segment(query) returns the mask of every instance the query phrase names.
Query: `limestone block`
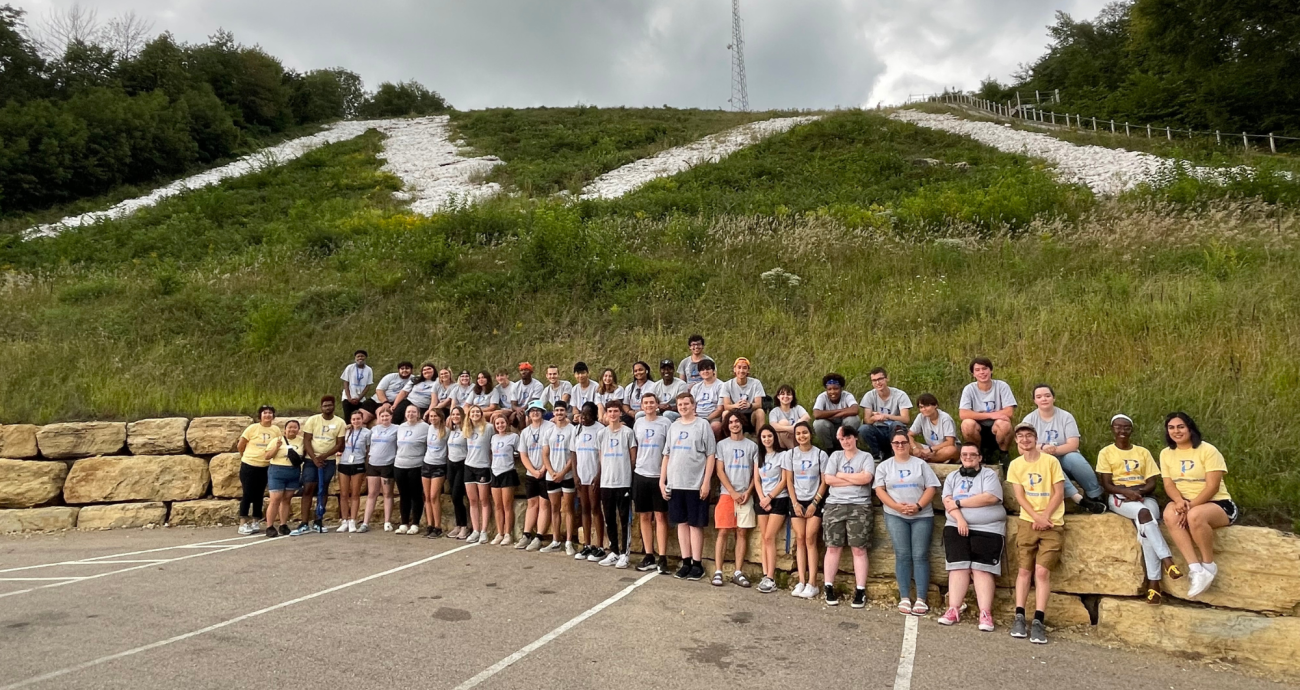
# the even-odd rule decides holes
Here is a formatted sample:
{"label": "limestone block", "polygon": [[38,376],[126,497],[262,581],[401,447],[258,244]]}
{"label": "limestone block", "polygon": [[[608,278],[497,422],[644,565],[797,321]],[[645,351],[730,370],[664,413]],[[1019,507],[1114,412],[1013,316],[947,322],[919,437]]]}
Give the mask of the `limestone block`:
{"label": "limestone block", "polygon": [[[1232,526],[1215,531],[1215,560],[1218,567],[1218,574],[1208,590],[1193,601],[1217,606],[1258,611],[1300,615],[1300,537],[1268,528],[1239,526]],[[1177,580],[1165,579],[1163,583],[1167,594],[1186,600],[1190,577]],[[1177,562],[1186,573],[1187,564],[1169,538],[1167,528],[1164,533]],[[1130,522],[1130,533],[1135,531]]]}
{"label": "limestone block", "polygon": [[[1137,543],[1131,521],[1114,514],[1108,513],[1101,515],[1067,515],[1065,519],[1065,534],[1060,564],[1052,576],[1052,591],[1078,594],[1102,594],[1135,597],[1144,579],[1140,548]],[[1019,565],[1015,535],[1018,529],[1030,529],[1029,524],[1014,516],[1009,516],[1007,524],[1007,547],[999,587],[1013,587]]]}
{"label": "limestone block", "polygon": [[242,496],[242,487],[239,477],[241,458],[240,454],[235,452],[217,454],[209,463],[209,470],[212,482],[212,496],[222,498],[238,498]]}
{"label": "limestone block", "polygon": [[251,417],[241,416],[227,416],[223,417],[209,417],[195,418],[190,422],[186,432],[186,438],[191,451],[198,455],[211,455],[236,451],[239,436],[254,421]]}
{"label": "limestone block", "polygon": [[1009,515],[1018,515],[1020,510],[1019,504],[1017,500],[1011,483],[1003,480],[1003,489],[1004,499],[1003,504]]}
{"label": "limestone block", "polygon": [[11,425],[0,425],[0,457],[15,459],[35,458],[38,454],[37,437],[38,426],[29,424],[13,424]]}
{"label": "limestone block", "polygon": [[172,504],[168,523],[173,526],[190,525],[194,526],[231,525],[238,522],[238,514],[239,500],[234,500],[205,499],[203,500],[179,501]]}
{"label": "limestone block", "polygon": [[75,528],[79,509],[75,507],[51,507],[11,510],[0,510],[0,533],[31,531],[49,531],[66,530]]}
{"label": "limestone block", "polygon": [[200,458],[182,455],[146,456],[101,456],[78,461],[69,473],[64,486],[64,500],[71,504],[128,501],[180,501],[200,498],[208,493],[209,475],[207,462]]}
{"label": "limestone block", "polygon": [[146,502],[144,503],[126,503],[86,506],[80,510],[77,523],[78,529],[87,530],[129,528],[137,528],[152,524],[161,526],[165,522],[167,510],[162,502]]}
{"label": "limestone block", "polygon": [[186,417],[141,420],[127,424],[127,446],[133,455],[153,455],[182,454],[186,452],[186,431],[189,421]]}
{"label": "limestone block", "polygon": [[1151,606],[1140,600],[1104,598],[1100,600],[1097,632],[1102,639],[1120,644],[1159,651],[1182,657],[1205,661],[1220,660],[1300,679],[1300,666],[1295,662],[1300,656],[1300,617],[1271,617],[1245,612],[1173,605]]}
{"label": "limestone block", "polygon": [[41,427],[37,433],[37,440],[41,455],[51,459],[74,458],[117,453],[123,449],[126,439],[126,424],[119,422],[78,422],[52,424]]}
{"label": "limestone block", "polygon": [[66,463],[26,460],[0,459],[0,508],[28,508],[46,503],[57,498],[61,493],[68,470]]}

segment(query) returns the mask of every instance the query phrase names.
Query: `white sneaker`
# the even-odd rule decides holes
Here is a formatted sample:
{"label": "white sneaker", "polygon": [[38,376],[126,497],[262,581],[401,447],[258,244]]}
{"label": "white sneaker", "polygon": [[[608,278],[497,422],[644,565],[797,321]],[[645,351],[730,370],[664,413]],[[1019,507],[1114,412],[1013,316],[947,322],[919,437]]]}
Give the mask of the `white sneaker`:
{"label": "white sneaker", "polygon": [[407,532],[407,527],[405,524],[401,524],[395,529],[395,534],[405,535]]}
{"label": "white sneaker", "polygon": [[241,535],[249,535],[253,533],[253,531],[251,523],[244,523],[239,525],[238,532]]}
{"label": "white sneaker", "polygon": [[802,593],[800,597],[807,599],[814,599],[818,594],[818,590],[810,583],[805,585]]}
{"label": "white sneaker", "polygon": [[525,536],[521,536],[514,544],[514,548],[518,550],[522,550],[528,547],[532,540]]}
{"label": "white sneaker", "polygon": [[489,543],[489,539],[485,531],[480,532],[478,542],[481,544],[485,544]]}
{"label": "white sneaker", "polygon": [[627,554],[621,554],[615,564],[615,569],[627,569],[629,566],[629,559]]}
{"label": "white sneaker", "polygon": [[534,537],[526,547],[526,551],[532,552],[541,550],[542,546],[542,540],[538,537]]}
{"label": "white sneaker", "polygon": [[[560,542],[556,541],[553,541],[548,544],[540,548],[540,553],[551,553],[562,549],[563,548]],[[531,551],[531,545],[530,548]]]}
{"label": "white sneaker", "polygon": [[344,533],[348,532],[348,520],[342,520],[339,525],[334,531],[337,533]]}
{"label": "white sneaker", "polygon": [[502,542],[503,535],[499,533],[494,536],[490,542],[491,545],[498,545]]}
{"label": "white sneaker", "polygon": [[1190,574],[1190,585],[1188,593],[1188,598],[1194,598],[1205,592],[1209,588],[1215,577],[1215,573],[1203,568],[1202,570],[1194,571]]}
{"label": "white sneaker", "polygon": [[384,532],[391,532],[393,531],[393,527],[391,522],[385,522],[383,528]]}
{"label": "white sneaker", "polygon": [[791,596],[797,598],[803,596],[804,583],[796,583],[791,590]]}
{"label": "white sneaker", "polygon": [[612,566],[619,561],[619,557],[616,553],[610,552],[605,557],[598,561],[598,565],[606,567]]}
{"label": "white sneaker", "polygon": [[366,533],[370,531],[368,523],[364,522],[359,526],[355,527],[354,531],[358,533]]}
{"label": "white sneaker", "polygon": [[471,531],[466,541],[471,544],[478,542],[480,534],[480,532],[476,531]]}
{"label": "white sneaker", "polygon": [[570,556],[574,556],[577,552],[574,547],[571,541],[566,541],[564,544],[564,548],[566,555]]}

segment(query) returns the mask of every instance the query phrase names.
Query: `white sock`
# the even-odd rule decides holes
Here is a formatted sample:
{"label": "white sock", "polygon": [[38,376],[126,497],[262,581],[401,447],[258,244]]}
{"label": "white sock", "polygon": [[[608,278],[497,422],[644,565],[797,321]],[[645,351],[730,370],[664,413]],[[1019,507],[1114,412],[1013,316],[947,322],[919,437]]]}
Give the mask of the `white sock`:
{"label": "white sock", "polygon": [[1190,571],[1193,573],[1203,572],[1204,569],[1201,563],[1198,562],[1189,564]]}
{"label": "white sock", "polygon": [[1083,494],[1076,494],[1071,497],[1071,499],[1074,503],[1079,504],[1083,501]]}
{"label": "white sock", "polygon": [[1217,566],[1214,562],[1210,562],[1203,565],[1204,569],[1212,575],[1217,575]]}

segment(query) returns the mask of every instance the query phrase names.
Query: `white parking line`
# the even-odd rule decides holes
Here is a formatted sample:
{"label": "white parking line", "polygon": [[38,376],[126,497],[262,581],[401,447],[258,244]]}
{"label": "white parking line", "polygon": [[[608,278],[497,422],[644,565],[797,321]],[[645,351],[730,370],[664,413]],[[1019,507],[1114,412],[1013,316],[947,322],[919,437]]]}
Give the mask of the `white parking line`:
{"label": "white parking line", "polygon": [[32,577],[28,578],[24,577],[19,577],[15,578],[0,578],[0,582],[19,582],[42,581],[52,581],[75,580],[85,579],[82,577]]}
{"label": "white parking line", "polygon": [[439,559],[476,546],[478,544],[467,544],[462,546],[375,574],[335,586],[235,617],[222,622],[169,638],[29,678],[4,686],[0,686],[0,690],[15,690],[123,658],[149,651],[218,630],[255,617],[393,574]]}
{"label": "white parking line", "polygon": [[91,563],[104,560],[149,553],[153,553],[182,548],[217,548],[221,546],[227,546],[226,542],[248,540],[261,535],[250,535],[217,540],[188,545],[178,545],[106,555],[94,557],[3,569],[0,569],[0,573],[12,572],[59,566]]}
{"label": "white parking line", "polygon": [[617,593],[544,635],[540,638],[503,659],[456,687],[455,690],[467,690],[477,686],[539,648],[552,641],[564,633],[628,595],[637,588],[655,578],[658,574],[651,572]]}
{"label": "white parking line", "polygon": [[905,623],[904,635],[897,668],[894,690],[910,690],[912,678],[917,634],[917,616],[908,616]]}

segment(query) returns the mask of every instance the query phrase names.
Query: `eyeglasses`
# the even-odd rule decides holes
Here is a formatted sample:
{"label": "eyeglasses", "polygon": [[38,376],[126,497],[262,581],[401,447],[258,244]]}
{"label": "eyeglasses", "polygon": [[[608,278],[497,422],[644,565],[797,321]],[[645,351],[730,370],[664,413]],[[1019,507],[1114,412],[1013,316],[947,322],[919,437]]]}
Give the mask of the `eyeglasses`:
{"label": "eyeglasses", "polygon": [[910,445],[910,442],[906,441],[894,441],[890,444],[896,446],[906,446]]}

